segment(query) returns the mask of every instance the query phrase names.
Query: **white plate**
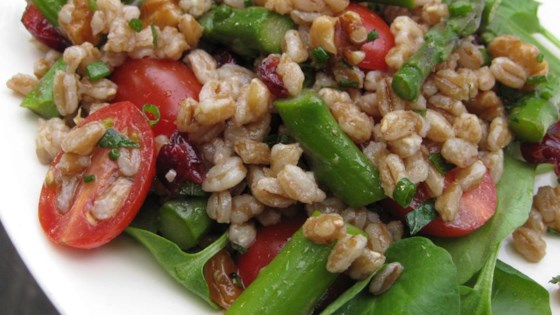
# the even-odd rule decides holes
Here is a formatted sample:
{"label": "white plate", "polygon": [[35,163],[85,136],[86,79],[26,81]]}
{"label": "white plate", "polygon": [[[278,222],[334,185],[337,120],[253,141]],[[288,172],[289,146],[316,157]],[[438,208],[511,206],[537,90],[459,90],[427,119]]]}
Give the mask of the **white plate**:
{"label": "white plate", "polygon": [[[39,193],[46,168],[38,163],[34,151],[34,140],[38,118],[18,105],[21,100],[4,86],[5,82],[16,72],[33,73],[33,62],[39,58],[39,53],[29,41],[30,36],[19,21],[25,5],[23,0],[2,0],[0,4],[0,40],[1,46],[0,91],[0,147],[2,151],[0,158],[0,217],[11,239],[30,271],[58,310],[66,314],[216,314],[173,281],[140,245],[127,237],[121,236],[107,246],[91,251],[77,251],[55,246],[44,236],[37,219],[37,206]],[[516,255],[506,241],[500,253],[500,258],[527,274],[550,291],[552,308],[556,314],[560,314],[560,298],[557,287],[548,282],[552,276],[560,274],[560,239],[548,237],[548,255],[538,264],[527,263]],[[546,26],[560,37],[557,16],[560,11],[560,3],[550,0],[542,0],[541,18]]]}

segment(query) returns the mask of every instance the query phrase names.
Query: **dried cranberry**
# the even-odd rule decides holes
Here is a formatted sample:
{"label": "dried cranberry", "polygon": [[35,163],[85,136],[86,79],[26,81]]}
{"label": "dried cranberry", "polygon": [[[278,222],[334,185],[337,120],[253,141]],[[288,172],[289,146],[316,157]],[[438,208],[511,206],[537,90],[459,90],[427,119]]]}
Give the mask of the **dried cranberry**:
{"label": "dried cranberry", "polygon": [[233,55],[227,51],[222,51],[218,53],[215,53],[213,56],[216,61],[218,65],[218,67],[220,67],[226,64],[235,64],[237,63]]}
{"label": "dried cranberry", "polygon": [[273,95],[277,97],[286,97],[289,95],[287,90],[284,85],[283,80],[277,72],[277,68],[280,62],[280,57],[275,55],[271,55],[266,58],[258,65],[257,74],[259,78],[263,81]]}
{"label": "dried cranberry", "polygon": [[[159,180],[169,189],[173,191],[177,189],[186,181],[190,181],[201,185],[206,176],[206,168],[195,147],[188,142],[186,134],[182,134],[177,131],[171,135],[170,144],[163,145],[157,157],[156,164],[156,174]],[[176,171],[176,176],[170,180],[166,177],[171,170]]]}
{"label": "dried cranberry", "polygon": [[523,156],[529,163],[550,163],[555,165],[555,173],[560,176],[560,120],[550,127],[542,141],[539,143],[522,143],[521,150]]}
{"label": "dried cranberry", "polygon": [[61,52],[71,45],[70,41],[54,26],[49,22],[34,4],[27,5],[27,7],[22,17],[22,23],[32,36],[40,42],[50,47],[51,48]]}

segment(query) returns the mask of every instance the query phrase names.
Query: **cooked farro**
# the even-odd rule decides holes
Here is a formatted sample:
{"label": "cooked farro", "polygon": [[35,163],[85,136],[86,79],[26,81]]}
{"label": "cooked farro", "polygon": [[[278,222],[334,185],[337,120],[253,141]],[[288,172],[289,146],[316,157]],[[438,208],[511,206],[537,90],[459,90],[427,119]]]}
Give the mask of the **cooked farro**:
{"label": "cooked farro", "polygon": [[[309,145],[284,123],[274,101],[280,98],[301,96],[306,89],[316,92],[340,128],[324,131],[335,139],[340,135],[368,158],[348,164],[370,164],[378,173],[367,175],[375,179],[387,198],[398,200],[397,184],[405,179],[432,203],[444,227],[458,220],[463,197],[480,193],[480,184],[490,175],[496,185],[504,172],[504,150],[514,139],[507,116],[512,100],[502,99],[504,86],[527,94],[538,86],[533,84],[555,67],[543,59],[539,48],[512,36],[497,36],[486,46],[481,43],[487,39],[479,34],[453,39],[453,48],[446,51],[421,85],[419,95],[407,101],[397,95],[398,71],[425,43],[431,43],[429,29],[456,16],[455,8],[439,0],[416,0],[412,9],[381,4],[378,11],[394,43],[380,59],[384,66],[369,68],[365,65],[372,58],[364,45],[379,40],[361,15],[346,8],[363,4],[334,0],[221,0],[149,0],[138,6],[125,4],[117,0],[96,0],[94,10],[87,0],[69,0],[57,15],[62,35],[69,39],[69,47],[60,52],[49,50],[34,65],[34,75],[17,74],[7,83],[10,90],[28,96],[59,57],[67,66],[54,74],[52,99],[60,117],[42,120],[36,140],[36,154],[43,164],[53,163],[44,184],[57,190],[54,203],[62,215],[71,210],[84,181],[95,181],[96,155],[100,139],[113,124],[113,118],[81,125],[84,118],[102,108],[111,108],[113,99],[119,99],[119,83],[110,76],[92,78],[87,67],[100,61],[112,72],[131,59],[154,58],[186,64],[201,87],[180,102],[171,122],[177,133],[154,134],[155,172],[151,192],[163,200],[182,198],[188,188],[171,186],[180,181],[190,182],[206,200],[206,216],[225,227],[210,229],[226,233],[232,246],[225,248],[229,252],[250,250],[261,230],[307,213],[302,235],[317,244],[334,244],[325,267],[330,273],[345,273],[355,280],[362,280],[378,271],[368,289],[377,296],[388,290],[405,270],[399,262],[391,262],[382,269],[389,246],[410,235],[408,225],[390,215],[393,205],[382,203],[355,206],[333,192],[319,168],[336,166],[344,156],[331,156],[319,166]],[[135,188],[135,177],[144,172],[139,130],[126,129],[121,136],[139,146],[107,148],[109,179],[103,178],[84,220],[93,226],[117,217]],[[224,46],[211,43],[203,16],[218,5],[224,5],[221,20],[233,11],[251,6],[263,7],[293,21],[292,29],[278,36],[276,49],[257,43],[252,48],[235,38]],[[540,187],[527,222],[512,234],[513,247],[529,261],[539,261],[547,251],[543,236],[547,229],[560,230],[560,187]],[[186,160],[178,167],[165,168],[161,147],[176,145],[178,135],[189,145]],[[361,180],[353,177],[349,184],[342,173],[336,182],[350,186]],[[279,62],[270,67],[261,61],[268,55]],[[259,57],[244,55],[243,49],[260,51]],[[228,46],[246,46],[230,54]],[[445,165],[436,165],[434,154],[442,158]],[[156,121],[166,118],[163,109]],[[455,170],[446,174],[446,166]],[[411,206],[420,205],[415,198]]]}

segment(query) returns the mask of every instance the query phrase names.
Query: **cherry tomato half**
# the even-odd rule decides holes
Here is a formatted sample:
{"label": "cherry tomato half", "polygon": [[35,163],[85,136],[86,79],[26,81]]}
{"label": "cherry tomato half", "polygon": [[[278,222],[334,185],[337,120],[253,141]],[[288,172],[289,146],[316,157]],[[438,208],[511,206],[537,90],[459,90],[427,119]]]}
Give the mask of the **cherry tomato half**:
{"label": "cherry tomato half", "polygon": [[[88,117],[78,125],[83,126],[93,121],[112,122],[112,128],[123,135],[127,135],[138,144],[139,166],[136,174],[121,175],[117,161],[110,159],[109,154],[112,149],[95,146],[90,156],[90,163],[84,170],[74,175],[63,175],[58,166],[64,153],[60,152],[53,160],[42,188],[39,204],[39,220],[44,231],[54,242],[77,248],[89,249],[103,245],[121,233],[133,219],[147,196],[155,171],[155,147],[153,133],[144,115],[129,101],[106,106]],[[117,206],[103,208],[112,210],[105,217],[95,216],[94,211],[98,201],[112,203]],[[113,198],[109,192],[115,192],[114,187],[127,187]],[[124,185],[117,186],[117,182]]]}
{"label": "cherry tomato half", "polygon": [[245,286],[249,286],[257,277],[260,270],[271,262],[281,250],[290,238],[302,225],[306,221],[301,216],[294,218],[283,218],[279,224],[260,228],[257,232],[256,240],[254,244],[248,249],[246,253],[239,256],[238,262],[239,274]]}
{"label": "cherry tomato half", "polygon": [[155,136],[163,134],[169,137],[176,129],[175,121],[183,100],[189,97],[198,100],[198,96],[201,89],[201,85],[190,68],[182,62],[169,60],[161,60],[145,58],[143,59],[129,59],[121,66],[116,69],[111,76],[111,80],[117,84],[118,91],[114,101],[129,101],[135,104],[138,108],[142,109],[145,104],[154,104],[159,108],[160,116],[160,120],[153,128]]}
{"label": "cherry tomato half", "polygon": [[395,46],[394,38],[389,27],[383,19],[366,7],[356,4],[350,4],[347,8],[347,10],[352,11],[360,15],[362,22],[368,33],[374,30],[378,33],[378,37],[376,40],[363,44],[361,50],[366,54],[365,58],[358,66],[363,69],[368,70],[374,70],[387,71],[388,67],[385,61],[385,58],[390,49]]}
{"label": "cherry tomato half", "polygon": [[[458,212],[456,218],[450,222],[445,222],[439,217],[423,228],[421,232],[428,235],[443,237],[458,237],[466,235],[476,230],[486,223],[491,218],[495,212],[497,203],[497,194],[495,185],[490,173],[487,173],[478,187],[463,194],[461,198]],[[427,188],[420,184],[416,195],[408,208],[403,208],[388,197],[384,203],[395,215],[404,220],[407,213],[408,213],[430,198]],[[455,168],[447,173],[445,177],[445,185],[452,183],[459,169]]]}

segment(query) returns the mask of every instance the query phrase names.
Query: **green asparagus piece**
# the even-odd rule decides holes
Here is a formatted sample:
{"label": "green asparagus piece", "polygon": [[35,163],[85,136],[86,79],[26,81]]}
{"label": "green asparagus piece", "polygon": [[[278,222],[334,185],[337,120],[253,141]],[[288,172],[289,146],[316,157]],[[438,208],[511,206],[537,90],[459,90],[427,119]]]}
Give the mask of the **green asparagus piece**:
{"label": "green asparagus piece", "polygon": [[35,113],[45,118],[51,118],[60,116],[58,111],[54,102],[53,91],[54,76],[58,70],[63,70],[67,67],[61,57],[57,62],[56,61],[41,79],[37,87],[36,87],[22,100],[21,106],[29,109]]}
{"label": "green asparagus piece", "polygon": [[471,0],[469,2],[473,9],[467,14],[463,16],[452,16],[447,20],[440,23],[428,31],[425,36],[425,42],[421,48],[398,70],[393,79],[392,83],[392,87],[396,94],[403,99],[410,101],[414,101],[419,96],[420,90],[425,80],[438,63],[445,61],[455,48],[460,38],[472,34],[477,31],[480,24],[481,17],[484,6],[484,0]]}
{"label": "green asparagus piece", "polygon": [[295,28],[295,24],[289,17],[280,15],[268,10],[263,7],[251,7],[240,9],[233,9],[226,5],[220,5],[214,8],[198,21],[204,28],[204,38],[210,41],[222,44],[228,47],[234,52],[242,56],[249,58],[255,58],[260,54],[281,53],[281,43],[287,31]]}
{"label": "green asparagus piece", "polygon": [[509,113],[509,127],[519,140],[526,142],[530,142],[537,143],[541,141],[546,134],[548,128],[558,120],[558,111],[556,107],[549,102],[539,97],[529,96],[522,99],[516,103],[517,106]]}
{"label": "green asparagus piece", "polygon": [[305,91],[292,99],[277,100],[274,104],[284,123],[293,137],[300,143],[311,165],[313,171],[319,182],[323,183],[337,196],[350,206],[354,207],[363,206],[385,198],[378,173],[366,157],[344,133],[320,97],[310,91]]}
{"label": "green asparagus piece", "polygon": [[197,245],[201,237],[205,235],[211,227],[213,222],[208,216],[206,212],[207,199],[203,198],[191,198],[184,200],[174,200],[166,202],[160,209],[160,213],[159,230],[164,237],[174,242],[180,247],[185,250],[189,249]]}
{"label": "green asparagus piece", "polygon": [[407,8],[411,9],[415,7],[416,6],[415,1],[416,0],[369,0],[365,2],[373,3],[389,5],[398,6]]}
{"label": "green asparagus piece", "polygon": [[255,280],[238,298],[226,314],[261,314],[274,315],[289,314],[293,315],[304,314],[310,314],[315,304],[323,294],[339,275],[326,271],[326,264],[333,245],[318,245],[304,237],[301,228],[292,237],[282,250],[269,265],[262,269]]}

